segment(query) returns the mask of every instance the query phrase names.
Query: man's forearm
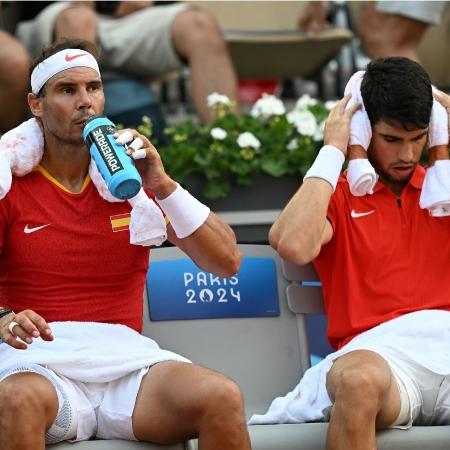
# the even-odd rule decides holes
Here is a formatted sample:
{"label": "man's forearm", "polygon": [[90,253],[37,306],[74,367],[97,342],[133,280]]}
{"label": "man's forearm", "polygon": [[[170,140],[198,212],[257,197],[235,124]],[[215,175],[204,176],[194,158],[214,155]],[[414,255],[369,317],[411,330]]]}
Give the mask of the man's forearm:
{"label": "man's forearm", "polygon": [[237,246],[235,234],[232,229],[211,211],[207,219],[195,232],[183,239],[177,238],[171,227],[168,227],[169,240],[180,248],[193,259],[196,264],[203,269],[223,277],[233,276],[239,269],[241,259],[241,255]]}

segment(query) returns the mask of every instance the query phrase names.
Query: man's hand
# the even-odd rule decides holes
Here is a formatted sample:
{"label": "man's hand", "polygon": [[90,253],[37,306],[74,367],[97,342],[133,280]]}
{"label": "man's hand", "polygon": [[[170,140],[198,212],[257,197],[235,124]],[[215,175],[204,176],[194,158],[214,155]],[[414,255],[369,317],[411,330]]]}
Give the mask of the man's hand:
{"label": "man's hand", "polygon": [[165,171],[159,154],[156,149],[146,137],[135,130],[131,129],[117,131],[117,142],[121,144],[129,144],[127,153],[135,160],[136,166],[142,178],[144,187],[148,188],[158,199],[163,199],[170,195],[176,188],[176,183],[169,177]]}
{"label": "man's hand", "polygon": [[[50,328],[46,321],[38,314],[31,310],[26,310],[16,314],[12,313],[5,316],[0,320],[0,338],[7,344],[14,348],[23,350],[27,349],[27,344],[31,344],[35,338],[41,337],[44,341],[52,341],[54,337]],[[12,329],[10,325],[13,322],[17,324]]]}
{"label": "man's hand", "polygon": [[[433,91],[433,94],[436,99],[440,103],[446,108],[448,116],[449,134],[449,138],[450,136],[450,95],[444,93],[444,92],[438,90],[434,90],[436,91]],[[449,143],[450,145],[450,141],[449,139]]]}
{"label": "man's hand", "polygon": [[344,98],[340,100],[336,106],[331,110],[325,124],[324,135],[324,145],[332,145],[340,149],[347,157],[347,148],[349,140],[351,118],[356,111],[362,107],[360,103],[354,105],[346,111],[345,108],[351,97],[351,94],[347,94]]}
{"label": "man's hand", "polygon": [[329,26],[327,19],[328,14],[329,10],[329,1],[309,1],[308,3],[302,11],[298,20],[298,24],[299,28],[305,31],[309,37],[313,37],[317,35],[320,31]]}

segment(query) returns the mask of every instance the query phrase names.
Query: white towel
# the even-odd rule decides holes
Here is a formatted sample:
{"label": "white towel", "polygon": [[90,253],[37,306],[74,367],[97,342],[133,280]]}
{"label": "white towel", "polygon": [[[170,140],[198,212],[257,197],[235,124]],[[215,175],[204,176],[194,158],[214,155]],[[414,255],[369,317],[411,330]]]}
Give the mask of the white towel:
{"label": "white towel", "polygon": [[353,114],[350,126],[350,134],[349,145],[361,145],[366,151],[369,146],[372,136],[372,129],[370,121],[366,111],[361,93],[361,84],[365,71],[359,71],[352,75],[347,84],[344,91],[344,95],[351,93],[351,97],[346,107],[346,111],[356,104],[361,104],[361,108]]}
{"label": "white towel", "polygon": [[435,217],[450,216],[450,160],[437,160],[434,165],[427,169],[421,194],[419,204],[422,209],[428,209],[431,215]]}
{"label": "white towel", "polygon": [[[450,216],[450,160],[437,160],[435,164],[427,169],[419,203],[422,209],[428,209],[431,215],[435,217]],[[449,140],[448,129],[448,114],[446,109],[437,101],[433,98],[433,105],[428,136],[428,144],[430,148],[437,145],[447,145]]]}
{"label": "white towel", "polygon": [[446,109],[443,105],[433,98],[433,103],[430,120],[428,134],[428,149],[439,145],[448,145],[449,141],[449,131],[448,114]]}
{"label": "white towel", "polygon": [[39,163],[42,158],[44,146],[43,134],[39,123],[36,119],[32,118],[13,129],[2,135],[0,141],[0,200],[4,197],[10,189],[12,180],[12,173],[22,176],[32,171]]}
{"label": "white towel", "polygon": [[356,158],[348,161],[347,178],[351,193],[355,196],[363,196],[367,194],[373,194],[373,189],[377,182],[378,176],[368,159],[360,158]]}
{"label": "white towel", "polygon": [[167,360],[190,362],[189,360],[173,352],[161,349],[155,341],[140,334],[125,325],[88,322],[53,322],[49,324],[55,337],[54,341],[48,342],[38,338],[25,350],[17,350],[4,343],[0,345],[0,373],[16,365],[39,364],[71,379],[83,382],[109,382],[124,376],[136,370]]}
{"label": "white towel", "polygon": [[147,246],[154,245],[159,246],[167,239],[166,228],[166,223],[161,211],[151,199],[149,199],[142,188],[137,195],[128,201],[132,206],[130,226],[130,243]]}
{"label": "white towel", "polygon": [[364,349],[371,350],[387,357],[395,358],[399,357],[410,359],[438,374],[450,374],[450,353],[448,349],[450,342],[450,312],[438,310],[425,310],[404,315],[384,323],[359,335],[338,351],[329,355],[319,363],[308,370],[293,391],[283,397],[279,397],[274,400],[265,414],[252,416],[249,421],[249,425],[281,423],[302,423],[310,421],[327,421],[331,405],[331,401],[326,390],[326,375],[335,359],[351,351]]}
{"label": "white towel", "polygon": [[[148,246],[160,246],[167,238],[167,229],[165,220],[161,211],[151,199],[147,196],[142,187],[136,196],[127,200],[132,206],[129,229],[130,233],[130,243],[135,245]],[[107,201],[112,202],[119,202],[123,201],[113,196],[110,192],[94,161],[92,159],[89,167],[89,174],[101,197]]]}
{"label": "white towel", "polygon": [[[346,108],[347,109],[358,103],[363,106],[353,114],[350,126],[350,134],[349,145],[358,145],[362,147],[367,151],[372,137],[372,131],[371,124],[365,109],[361,93],[361,83],[364,75],[364,71],[357,71],[349,80],[344,91],[344,95],[351,93],[351,97]],[[363,158],[360,158],[349,161],[347,173],[347,178],[351,193],[355,196],[362,196],[373,193],[373,189],[377,183],[378,177],[368,159]]]}
{"label": "white towel", "polygon": [[[44,139],[42,130],[38,120],[32,118],[2,136],[0,140],[0,201],[9,191],[11,186],[12,174],[16,176],[23,176],[32,171],[41,161],[44,150]],[[145,201],[142,196],[148,197],[142,189],[137,196],[129,201],[132,206],[130,225],[130,244],[148,246],[154,245],[158,246],[167,239],[166,224],[162,213],[152,200]],[[89,174],[101,197],[109,202],[122,202],[110,193],[103,179],[94,162],[91,160],[89,168]],[[137,207],[135,212],[133,206]]]}

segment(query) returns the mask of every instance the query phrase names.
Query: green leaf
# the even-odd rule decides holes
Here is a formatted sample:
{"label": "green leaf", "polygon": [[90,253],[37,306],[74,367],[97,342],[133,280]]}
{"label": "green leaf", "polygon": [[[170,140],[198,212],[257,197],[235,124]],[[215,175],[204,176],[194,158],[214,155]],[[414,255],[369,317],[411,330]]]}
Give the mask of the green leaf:
{"label": "green leaf", "polygon": [[229,191],[230,186],[228,181],[224,180],[214,180],[214,182],[210,181],[207,182],[205,187],[203,191],[203,195],[207,198],[211,198],[212,199],[216,198],[225,197]]}
{"label": "green leaf", "polygon": [[[204,180],[205,185],[204,192],[206,197],[213,198],[224,196],[229,192],[230,184],[251,185],[256,174],[263,172],[275,177],[290,175],[304,174],[313,162],[323,142],[315,142],[311,137],[300,135],[295,126],[287,121],[287,114],[266,119],[257,118],[247,114],[237,115],[225,108],[210,124],[200,125],[197,120],[191,119],[165,129],[165,133],[169,140],[168,144],[157,148],[166,170],[176,181],[182,182],[190,175],[195,175]],[[257,150],[249,148],[245,149],[240,148],[237,143],[238,136],[245,132],[250,132],[260,141],[261,147]],[[308,107],[319,125],[330,114],[322,102]],[[216,140],[212,138],[210,130],[215,127],[223,128],[227,133],[225,140]],[[152,133],[151,121],[144,117],[138,129],[146,135]],[[299,146],[288,150],[288,145],[295,137]]]}

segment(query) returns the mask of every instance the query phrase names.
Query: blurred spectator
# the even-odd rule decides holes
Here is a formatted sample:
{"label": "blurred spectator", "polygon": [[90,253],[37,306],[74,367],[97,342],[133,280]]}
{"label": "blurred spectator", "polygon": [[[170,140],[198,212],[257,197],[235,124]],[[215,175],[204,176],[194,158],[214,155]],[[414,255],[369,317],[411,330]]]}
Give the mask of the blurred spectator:
{"label": "blurred spectator", "polygon": [[4,132],[18,125],[23,118],[26,104],[25,102],[29,79],[29,57],[24,47],[13,37],[3,30],[1,18],[1,10],[2,6],[0,1],[0,106],[0,133]]}
{"label": "blurred spectator", "polygon": [[196,9],[186,4],[174,2],[170,4],[153,4],[160,2],[142,1],[109,1],[83,2],[54,2],[46,7],[33,19],[20,23],[16,33],[34,57],[42,47],[62,37],[73,38],[83,38],[98,43],[101,51],[101,66],[103,70],[139,77],[153,77],[178,69],[185,63],[189,64],[191,71],[193,100],[200,120],[206,122],[212,119],[205,97],[215,90],[237,101],[237,79],[224,41],[220,29],[212,16],[204,11]]}
{"label": "blurred spectator", "polygon": [[299,28],[304,29],[309,36],[313,36],[323,29],[329,26],[328,16],[329,14],[329,1],[309,1],[306,5],[302,11],[298,21]]}
{"label": "blurred spectator", "polygon": [[[373,59],[390,56],[402,56],[418,61],[417,49],[421,40],[429,26],[439,24],[449,3],[445,1],[433,1],[429,2],[419,1],[378,1],[376,2],[367,2],[357,20],[357,29],[364,49],[368,56]],[[314,34],[329,25],[327,19],[330,8],[330,2],[324,1],[310,1],[305,7],[299,19],[299,26],[310,34]]]}

